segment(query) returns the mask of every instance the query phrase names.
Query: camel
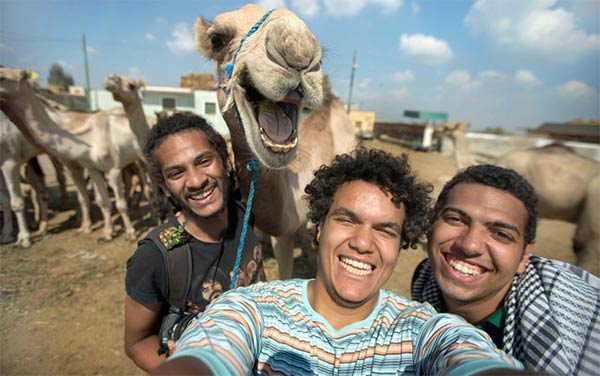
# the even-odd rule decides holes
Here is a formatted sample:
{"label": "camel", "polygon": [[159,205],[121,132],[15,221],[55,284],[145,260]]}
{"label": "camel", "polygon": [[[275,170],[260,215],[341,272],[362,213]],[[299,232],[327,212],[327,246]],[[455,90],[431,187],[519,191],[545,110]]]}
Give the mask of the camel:
{"label": "camel", "polygon": [[[246,168],[253,158],[260,162],[252,207],[256,228],[271,236],[274,253],[278,262],[280,279],[290,278],[292,274],[295,233],[305,230],[307,206],[302,198],[304,188],[312,179],[314,171],[324,164],[328,164],[336,154],[347,152],[355,148],[357,143],[352,124],[341,102],[332,98],[323,99],[321,62],[322,52],[319,42],[300,19],[287,9],[277,9],[268,15],[262,24],[256,24],[267,11],[251,3],[237,10],[217,15],[211,23],[198,16],[194,27],[196,46],[201,55],[215,61],[218,83],[217,91],[219,107],[230,131],[236,173],[243,198],[248,197],[253,173]],[[304,104],[317,107],[302,121]],[[252,27],[252,35],[245,37]],[[237,111],[242,124],[236,118]]]}
{"label": "camel", "polygon": [[[600,162],[581,156],[567,146],[556,144],[541,147],[511,151],[497,158],[490,158],[486,162],[515,170],[531,183],[538,197],[538,215],[543,218],[562,220],[576,224],[576,232],[573,241],[573,247],[577,260],[577,265],[596,275],[600,275],[600,216],[597,211],[600,206]],[[443,123],[436,130],[446,133],[454,142],[454,155],[459,169],[478,162],[469,152],[467,138],[468,123]],[[459,165],[458,160],[469,165]]]}
{"label": "camel", "polygon": [[[103,240],[111,240],[114,236],[107,182],[113,190],[117,209],[122,219],[126,237],[131,240],[135,239],[135,231],[128,214],[121,174],[122,168],[138,160],[138,156],[133,145],[134,137],[122,108],[86,113],[66,110],[37,95],[30,81],[30,72],[13,68],[4,68],[0,69],[0,98],[2,102],[2,109],[32,143],[62,160],[71,173],[74,182],[78,190],[78,197],[82,211],[82,224],[80,229],[87,233],[91,232],[91,223],[89,215],[89,199],[85,193],[85,181],[83,177],[83,168],[87,170],[100,201],[100,208],[104,219]],[[71,132],[64,129],[72,129],[73,125],[78,125],[78,129]]]}
{"label": "camel", "polygon": [[[20,170],[24,165],[25,179],[30,185],[33,193],[34,213],[35,220],[38,224],[38,235],[45,235],[48,223],[48,190],[45,183],[43,174],[35,157],[43,152],[28,141],[17,128],[4,114],[0,114],[0,151],[0,203],[3,213],[3,226],[0,238],[0,243],[6,243],[11,241],[14,227],[11,210],[15,212],[18,228],[16,244],[22,247],[26,248],[31,246],[31,235],[25,217],[25,203],[21,188],[21,179]],[[66,198],[66,186],[61,164],[54,158],[50,158],[56,170],[57,179],[61,193],[61,198]]]}
{"label": "camel", "polygon": [[135,136],[134,143],[134,148],[138,155],[140,162],[135,164],[140,183],[143,191],[147,199],[153,203],[155,202],[150,196],[151,192],[149,192],[150,182],[144,160],[143,147],[150,129],[156,122],[156,118],[145,115],[139,91],[146,84],[141,80],[135,80],[114,74],[109,74],[105,80],[104,86],[106,90],[112,93],[114,99],[122,104],[124,109],[132,131]]}

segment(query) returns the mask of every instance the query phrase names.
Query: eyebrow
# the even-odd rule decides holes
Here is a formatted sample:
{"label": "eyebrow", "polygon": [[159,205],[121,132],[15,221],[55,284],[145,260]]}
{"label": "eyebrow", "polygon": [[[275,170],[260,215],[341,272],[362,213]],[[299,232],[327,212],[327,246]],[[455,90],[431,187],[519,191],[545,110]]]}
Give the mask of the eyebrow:
{"label": "eyebrow", "polygon": [[[515,232],[516,232],[520,237],[521,233],[518,227],[514,225],[501,221],[488,221],[490,222],[485,222],[486,225],[491,225],[502,228],[514,231]],[[440,215],[445,213],[448,212],[455,212],[460,215],[462,216],[471,218],[471,216],[469,215],[464,211],[460,209],[453,207],[444,207],[440,213]]]}
{"label": "eyebrow", "polygon": [[[387,222],[378,222],[373,225],[374,228],[390,228],[396,231],[400,234],[402,233],[402,227],[394,222],[391,221]],[[334,215],[345,215],[349,217],[355,221],[359,221],[359,219],[354,212],[346,208],[341,207],[336,209],[329,214]]]}
{"label": "eyebrow", "polygon": [[[200,153],[193,158],[194,163],[200,159],[211,156],[214,156],[215,153],[210,150],[207,150]],[[181,164],[176,164],[163,167],[163,171],[175,170],[181,168],[185,164],[183,163]]]}

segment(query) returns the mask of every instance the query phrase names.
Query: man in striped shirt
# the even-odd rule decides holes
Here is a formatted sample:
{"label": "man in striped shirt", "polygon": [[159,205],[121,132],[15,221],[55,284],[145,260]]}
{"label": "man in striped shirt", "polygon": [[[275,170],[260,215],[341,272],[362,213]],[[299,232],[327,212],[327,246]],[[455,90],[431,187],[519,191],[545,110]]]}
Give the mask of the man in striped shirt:
{"label": "man in striped shirt", "polygon": [[396,157],[379,150],[357,149],[354,153],[337,156],[331,166],[320,168],[306,190],[310,210],[308,217],[316,226],[315,242],[318,248],[318,265],[315,279],[276,281],[230,291],[217,300],[192,322],[176,345],[176,353],[154,374],[166,374],[351,375],[466,375],[492,370],[513,374],[523,367],[519,362],[495,348],[488,336],[454,315],[438,314],[427,304],[420,304],[382,289],[395,268],[400,249],[414,247],[426,228],[430,201],[431,186],[417,181],[408,164],[406,155]]}

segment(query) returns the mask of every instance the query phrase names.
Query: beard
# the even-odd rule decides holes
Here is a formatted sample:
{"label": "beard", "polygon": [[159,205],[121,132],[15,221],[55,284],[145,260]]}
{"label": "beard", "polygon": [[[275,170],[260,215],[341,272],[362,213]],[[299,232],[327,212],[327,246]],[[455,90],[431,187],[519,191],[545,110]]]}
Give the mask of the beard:
{"label": "beard", "polygon": [[176,195],[170,194],[169,197],[175,207],[183,212],[187,218],[203,222],[207,222],[212,220],[217,217],[225,211],[228,205],[229,198],[230,194],[230,179],[226,178],[224,180],[221,206],[216,210],[212,213],[207,215],[202,215],[197,213],[186,203],[178,199]]}

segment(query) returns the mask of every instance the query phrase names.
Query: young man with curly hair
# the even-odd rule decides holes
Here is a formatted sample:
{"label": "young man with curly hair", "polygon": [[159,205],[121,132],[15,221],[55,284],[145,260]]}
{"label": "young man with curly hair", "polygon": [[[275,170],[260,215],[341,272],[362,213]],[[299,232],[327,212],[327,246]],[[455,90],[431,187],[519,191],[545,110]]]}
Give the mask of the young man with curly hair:
{"label": "young man with curly hair", "polygon": [[257,284],[227,292],[193,320],[177,345],[175,355],[154,374],[212,374],[349,375],[446,374],[463,375],[491,369],[518,370],[521,364],[496,349],[485,334],[454,315],[438,315],[430,306],[414,302],[381,288],[394,270],[400,250],[415,246],[427,226],[431,186],[418,181],[410,170],[406,155],[396,157],[379,150],[358,149],[354,153],[337,156],[330,166],[321,167],[305,190],[309,204],[309,219],[316,225],[317,271],[314,279],[306,280],[299,279]]}
{"label": "young man with curly hair", "polygon": [[520,360],[527,368],[563,375],[596,375],[600,366],[600,298],[597,278],[569,264],[532,255],[536,233],[537,197],[531,185],[515,171],[492,165],[477,165],[460,172],[445,185],[434,208],[432,226],[428,239],[428,259],[418,266],[413,278],[412,293],[415,300],[431,303],[438,311],[457,314],[486,331],[498,347]]}
{"label": "young man with curly hair", "polygon": [[247,230],[238,270],[234,270],[240,241],[245,208],[230,197],[232,174],[225,140],[202,117],[178,113],[160,120],[150,131],[145,147],[145,156],[153,182],[174,202],[177,212],[140,241],[137,249],[127,262],[125,312],[125,352],[141,368],[148,371],[163,363],[169,351],[169,333],[164,331],[159,339],[159,328],[172,329],[175,323],[183,327],[185,321],[178,321],[201,311],[222,292],[228,290],[233,278],[237,286],[265,280],[261,249],[251,228]]}

